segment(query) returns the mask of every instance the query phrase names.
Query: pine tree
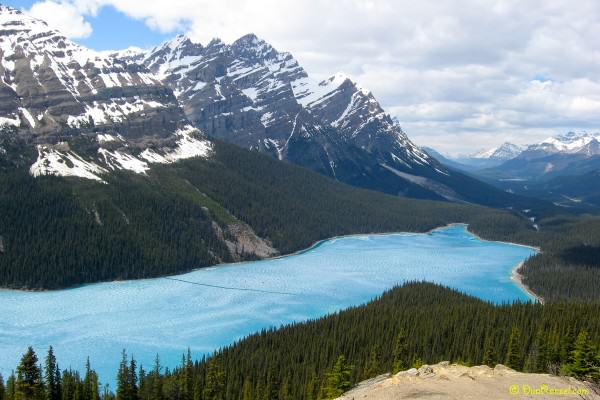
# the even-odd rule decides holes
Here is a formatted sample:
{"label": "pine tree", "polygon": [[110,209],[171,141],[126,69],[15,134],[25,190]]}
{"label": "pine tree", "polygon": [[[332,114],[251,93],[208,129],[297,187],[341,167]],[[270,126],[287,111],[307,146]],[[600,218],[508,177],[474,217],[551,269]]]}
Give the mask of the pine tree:
{"label": "pine tree", "polygon": [[82,384],[82,388],[83,400],[99,400],[99,392],[98,381],[96,373],[92,370],[89,358],[87,358],[85,368],[85,372],[84,379]]}
{"label": "pine tree", "polygon": [[27,351],[23,356],[19,365],[17,368],[17,373],[15,393],[15,400],[43,400],[45,396],[43,388],[42,375],[40,368],[38,366],[38,359],[32,347],[29,347]]}
{"label": "pine tree", "polygon": [[161,371],[160,360],[157,353],[155,360],[154,368],[151,373],[151,380],[152,384],[150,400],[164,400],[163,389],[163,380],[161,375]]}
{"label": "pine tree", "polygon": [[244,381],[243,386],[242,393],[242,400],[253,400],[253,389],[252,384],[250,380],[246,378]]}
{"label": "pine tree", "polygon": [[56,387],[56,398],[60,400],[62,399],[62,378],[60,368],[57,362],[56,367],[54,373],[55,375],[55,379],[54,379]]}
{"label": "pine tree", "polygon": [[221,361],[219,357],[214,356],[209,359],[207,367],[206,380],[205,387],[203,391],[204,400],[225,400],[225,373]]}
{"label": "pine tree", "polygon": [[7,380],[6,387],[6,392],[5,394],[6,400],[15,400],[16,384],[16,378],[14,373],[13,371]]}
{"label": "pine tree", "polygon": [[139,380],[138,399],[143,400],[149,400],[148,389],[148,375],[147,375],[145,370],[142,365],[140,365],[138,374]]}
{"label": "pine tree", "polygon": [[550,357],[550,353],[547,334],[545,334],[543,330],[539,330],[536,336],[535,341],[535,353],[534,351],[535,359],[535,365],[532,372],[546,373],[549,371]]}
{"label": "pine tree", "polygon": [[291,390],[290,386],[289,379],[286,378],[281,386],[279,397],[280,400],[292,400]]}
{"label": "pine tree", "polygon": [[317,388],[317,379],[316,374],[313,370],[309,377],[305,387],[304,390],[304,399],[307,400],[315,400],[315,392]]}
{"label": "pine tree", "polygon": [[193,400],[194,398],[193,368],[193,365],[190,348],[188,348],[187,353],[187,357],[184,356],[183,361],[184,361],[182,367],[184,371],[183,378],[183,385],[184,400]]}
{"label": "pine tree", "polygon": [[482,359],[483,364],[488,366],[493,368],[496,364],[496,354],[495,354],[493,341],[491,337],[487,337],[485,342],[483,360]]}
{"label": "pine tree", "polygon": [[516,326],[512,328],[511,334],[509,340],[508,348],[505,361],[506,366],[513,369],[517,370],[521,370],[522,366],[522,360],[520,352],[520,332]]}
{"label": "pine tree", "polygon": [[129,388],[128,386],[129,398],[131,400],[138,400],[139,396],[138,395],[138,382],[136,362],[132,354],[129,365]]}
{"label": "pine tree", "polygon": [[56,358],[52,346],[50,346],[45,360],[44,372],[46,396],[46,400],[60,400],[60,394],[58,388],[58,384],[56,381],[56,369],[57,371]]}
{"label": "pine tree", "polygon": [[571,357],[572,361],[571,363],[567,365],[567,369],[571,375],[579,377],[591,377],[596,373],[598,368],[595,364],[596,360],[596,351],[586,331],[582,330],[578,335],[575,342]]}
{"label": "pine tree", "polygon": [[407,368],[406,362],[404,361],[408,359],[408,353],[406,341],[406,331],[402,328],[398,333],[395,340],[394,347],[392,355],[393,358],[392,373],[395,374]]}
{"label": "pine tree", "polygon": [[570,326],[569,326],[565,335],[561,339],[560,360],[562,364],[567,365],[571,364],[573,360],[572,359],[572,355],[575,338],[574,333]]}
{"label": "pine tree", "polygon": [[344,355],[340,355],[337,359],[332,371],[326,375],[326,380],[324,390],[325,398],[328,400],[337,398],[352,387],[351,376],[353,367],[347,363]]}
{"label": "pine tree", "polygon": [[380,350],[378,346],[374,346],[371,351],[363,372],[363,379],[367,379],[376,376],[379,370],[380,366]]}
{"label": "pine tree", "polygon": [[122,352],[122,358],[119,367],[117,377],[117,383],[116,396],[117,400],[133,400],[130,396],[130,391],[131,383],[130,381],[131,377],[129,371],[127,356],[126,352],[124,349]]}
{"label": "pine tree", "polygon": [[4,379],[1,373],[0,374],[0,400],[4,400],[5,398],[5,393],[6,391],[4,383]]}
{"label": "pine tree", "polygon": [[280,384],[279,375],[274,364],[272,362],[269,366],[266,379],[265,394],[266,399],[279,399]]}
{"label": "pine tree", "polygon": [[421,358],[416,356],[415,357],[412,364],[412,368],[418,369],[422,367],[420,366],[423,366],[423,362]]}

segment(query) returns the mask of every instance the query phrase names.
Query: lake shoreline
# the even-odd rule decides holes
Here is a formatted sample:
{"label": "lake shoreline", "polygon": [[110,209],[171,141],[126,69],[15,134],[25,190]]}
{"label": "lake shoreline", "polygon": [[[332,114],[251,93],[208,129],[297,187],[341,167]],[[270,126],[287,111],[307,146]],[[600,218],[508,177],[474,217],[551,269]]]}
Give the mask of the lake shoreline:
{"label": "lake shoreline", "polygon": [[[467,232],[481,241],[499,243],[524,247],[532,249],[538,252],[542,252],[539,247],[532,246],[518,243],[485,239],[469,229],[469,223],[456,222],[432,228],[426,231],[420,232],[387,232],[361,233],[338,235],[316,241],[306,248],[289,253],[274,256],[260,259],[257,261],[264,261],[282,259],[288,257],[301,255],[314,249],[331,240],[365,236],[413,235],[426,234],[431,234],[437,231],[458,226],[463,226]],[[39,289],[41,288],[30,289],[0,288],[0,292],[7,291],[34,293],[41,293],[68,290],[73,290],[92,285],[116,283],[135,281],[142,281],[156,279],[166,279],[183,275],[210,268],[232,267],[256,261],[242,261],[209,265],[182,271],[174,274],[154,276],[145,278],[121,280],[100,281],[80,284],[63,288],[51,289]],[[520,262],[512,271],[511,276],[511,280],[525,292],[533,297],[543,304],[543,299],[522,282],[522,275],[518,274],[518,279],[514,278],[515,274],[515,270],[521,267],[524,262]]]}
{"label": "lake shoreline", "polygon": [[543,305],[544,303],[544,299],[533,291],[528,285],[523,282],[523,276],[520,272],[520,269],[524,266],[524,262],[521,262],[515,266],[512,270],[511,275],[511,280],[514,282],[526,292],[530,295],[534,297],[536,301]]}

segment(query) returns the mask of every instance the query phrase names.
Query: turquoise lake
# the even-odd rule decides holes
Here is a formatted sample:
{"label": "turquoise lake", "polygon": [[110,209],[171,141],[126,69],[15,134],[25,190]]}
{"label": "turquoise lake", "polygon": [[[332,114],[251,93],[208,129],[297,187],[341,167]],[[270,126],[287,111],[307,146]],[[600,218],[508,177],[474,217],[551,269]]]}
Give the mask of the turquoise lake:
{"label": "turquoise lake", "polygon": [[[532,299],[511,280],[511,269],[535,253],[532,248],[504,243],[483,241],[468,232],[465,225],[454,225],[423,234],[401,233],[396,234],[352,236],[327,240],[305,252],[276,259],[211,267],[168,278],[94,284],[66,290],[43,292],[0,291],[0,372],[6,377],[16,365],[27,346],[32,345],[40,357],[44,357],[49,345],[54,346],[61,368],[82,369],[88,355],[102,382],[113,384],[122,348],[126,350],[149,370],[157,353],[163,365],[172,367],[178,364],[182,354],[189,347],[196,358],[263,328],[313,318],[366,302],[390,288],[407,280],[425,280],[440,283],[495,303]],[[189,282],[215,286],[200,286]]]}

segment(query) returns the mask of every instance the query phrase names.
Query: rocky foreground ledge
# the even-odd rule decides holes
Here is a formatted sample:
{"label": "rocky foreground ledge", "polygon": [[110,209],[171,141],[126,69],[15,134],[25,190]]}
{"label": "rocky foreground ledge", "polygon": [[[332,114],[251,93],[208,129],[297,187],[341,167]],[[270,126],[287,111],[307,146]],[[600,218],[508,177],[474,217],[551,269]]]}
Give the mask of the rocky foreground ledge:
{"label": "rocky foreground ledge", "polygon": [[468,367],[445,362],[434,365],[426,365],[418,369],[412,369],[400,372],[396,375],[386,374],[363,382],[338,399],[343,400],[357,400],[361,399],[380,400],[415,399],[536,399],[600,399],[600,390],[573,378],[556,376],[545,374],[535,374],[518,372],[502,365],[497,365],[494,369],[487,366]]}

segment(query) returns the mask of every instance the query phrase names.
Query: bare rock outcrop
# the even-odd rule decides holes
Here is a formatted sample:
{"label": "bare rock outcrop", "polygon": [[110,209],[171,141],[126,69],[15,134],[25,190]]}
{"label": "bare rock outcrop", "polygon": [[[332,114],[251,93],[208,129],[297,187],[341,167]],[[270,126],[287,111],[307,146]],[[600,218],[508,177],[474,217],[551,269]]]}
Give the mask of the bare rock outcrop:
{"label": "bare rock outcrop", "polygon": [[266,258],[278,255],[279,253],[272,245],[269,241],[258,236],[250,226],[240,222],[228,225],[224,230],[215,222],[213,222],[213,230],[218,238],[224,242],[228,249],[232,257],[235,261],[239,261],[249,256],[253,256],[260,259]]}
{"label": "bare rock outcrop", "polygon": [[470,367],[443,362],[433,365],[425,365],[418,369],[410,369],[394,375],[387,374],[363,382],[338,399],[343,400],[357,400],[361,399],[378,400],[419,399],[533,399],[600,399],[600,392],[595,388],[584,382],[568,377],[562,377],[545,374],[535,374],[518,372],[499,364],[494,369],[487,366],[480,366]]}

